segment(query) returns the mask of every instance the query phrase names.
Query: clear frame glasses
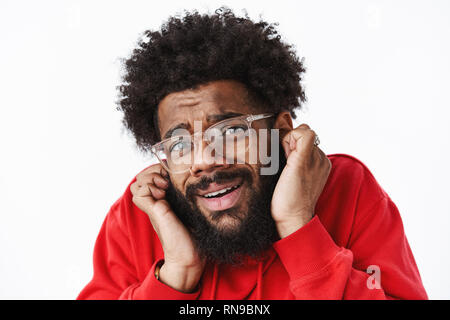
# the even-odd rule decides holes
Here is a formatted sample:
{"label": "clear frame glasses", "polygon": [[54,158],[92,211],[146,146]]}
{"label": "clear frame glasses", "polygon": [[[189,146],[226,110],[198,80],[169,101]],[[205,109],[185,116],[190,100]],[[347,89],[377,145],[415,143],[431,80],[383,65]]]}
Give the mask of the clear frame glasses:
{"label": "clear frame glasses", "polygon": [[[265,113],[256,115],[244,115],[223,120],[209,127],[203,132],[200,131],[190,135],[185,129],[176,130],[182,133],[179,134],[174,133],[172,137],[162,140],[151,147],[151,151],[157,158],[163,167],[168,171],[172,173],[181,173],[189,171],[191,167],[197,159],[203,157],[205,153],[204,148],[198,148],[199,143],[206,141],[206,150],[213,159],[220,162],[224,160],[228,163],[244,163],[248,149],[255,138],[251,129],[253,121],[264,119],[274,116],[275,114]],[[200,154],[196,155],[197,150],[201,150]]]}

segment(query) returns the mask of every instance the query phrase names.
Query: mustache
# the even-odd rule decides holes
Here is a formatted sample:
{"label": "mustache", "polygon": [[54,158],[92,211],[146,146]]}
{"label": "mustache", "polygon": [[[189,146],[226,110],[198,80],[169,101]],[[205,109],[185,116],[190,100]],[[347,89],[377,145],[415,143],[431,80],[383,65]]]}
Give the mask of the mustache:
{"label": "mustache", "polygon": [[238,168],[231,171],[219,171],[215,172],[212,176],[202,176],[198,182],[190,184],[186,189],[186,198],[193,199],[196,194],[198,190],[204,190],[208,188],[210,184],[214,183],[221,184],[226,183],[233,180],[237,178],[242,178],[243,181],[247,181],[251,185],[253,181],[252,175],[249,169],[245,168]]}

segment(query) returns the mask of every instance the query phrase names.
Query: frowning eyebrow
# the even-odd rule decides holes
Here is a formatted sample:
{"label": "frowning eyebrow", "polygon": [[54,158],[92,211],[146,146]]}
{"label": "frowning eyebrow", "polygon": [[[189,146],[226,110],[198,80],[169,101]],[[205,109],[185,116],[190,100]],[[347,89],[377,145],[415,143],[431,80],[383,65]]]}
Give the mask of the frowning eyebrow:
{"label": "frowning eyebrow", "polygon": [[214,115],[208,115],[207,118],[208,123],[212,123],[221,121],[229,118],[238,117],[243,115],[245,114],[232,112],[228,112],[226,113]]}
{"label": "frowning eyebrow", "polygon": [[181,123],[173,127],[167,131],[163,138],[163,140],[170,138],[173,134],[173,132],[180,129],[184,129],[188,130],[189,129],[189,125],[185,123]]}
{"label": "frowning eyebrow", "polygon": [[[222,114],[208,115],[207,118],[207,122],[211,124],[227,119],[244,115],[245,114],[239,113],[231,112],[227,112]],[[167,131],[162,140],[170,138],[172,136],[173,132],[179,129],[184,129],[188,130],[191,126],[187,123],[180,123],[173,127]]]}

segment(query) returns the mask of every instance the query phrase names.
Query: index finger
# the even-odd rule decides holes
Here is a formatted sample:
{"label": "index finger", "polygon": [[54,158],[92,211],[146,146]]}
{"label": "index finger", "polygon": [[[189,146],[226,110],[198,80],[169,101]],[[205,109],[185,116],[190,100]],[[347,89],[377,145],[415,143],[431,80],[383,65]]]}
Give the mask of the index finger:
{"label": "index finger", "polygon": [[291,142],[290,140],[291,151],[296,150],[300,157],[306,157],[310,156],[313,148],[316,135],[314,131],[310,129],[302,128],[299,127],[293,130],[290,135]]}

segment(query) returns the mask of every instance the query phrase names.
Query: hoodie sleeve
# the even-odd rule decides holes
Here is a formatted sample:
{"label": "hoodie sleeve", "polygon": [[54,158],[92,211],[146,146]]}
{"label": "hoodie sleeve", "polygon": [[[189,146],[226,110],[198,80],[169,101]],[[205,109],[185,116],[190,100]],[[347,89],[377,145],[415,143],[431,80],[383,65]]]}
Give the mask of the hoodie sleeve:
{"label": "hoodie sleeve", "polygon": [[405,235],[398,209],[387,195],[374,204],[360,219],[355,220],[348,245],[344,247],[338,246],[325,228],[318,216],[314,217],[309,223],[287,237],[275,242],[274,247],[290,277],[290,290],[297,299],[427,299],[416,264]]}
{"label": "hoodie sleeve", "polygon": [[126,230],[120,221],[119,215],[120,211],[119,201],[111,209],[104,221],[96,241],[94,251],[94,274],[92,279],[81,292],[77,298],[81,300],[87,299],[104,300],[126,299],[165,300],[189,300],[196,299],[199,294],[199,290],[193,293],[186,294],[178,291],[168,286],[157,280],[154,274],[156,265],[159,260],[154,261],[148,273],[143,280],[139,281],[133,260],[130,239],[127,234]]}

